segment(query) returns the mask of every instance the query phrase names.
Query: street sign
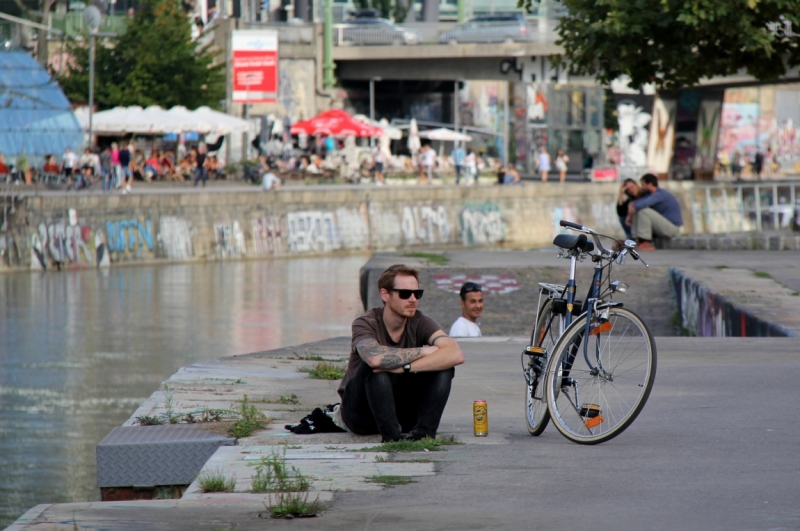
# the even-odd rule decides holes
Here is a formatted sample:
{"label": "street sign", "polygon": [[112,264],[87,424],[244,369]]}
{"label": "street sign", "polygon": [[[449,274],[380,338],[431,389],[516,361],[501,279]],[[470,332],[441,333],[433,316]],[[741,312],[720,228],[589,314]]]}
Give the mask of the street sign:
{"label": "street sign", "polygon": [[237,30],[232,32],[232,64],[233,102],[246,104],[276,102],[278,93],[278,32],[266,30]]}

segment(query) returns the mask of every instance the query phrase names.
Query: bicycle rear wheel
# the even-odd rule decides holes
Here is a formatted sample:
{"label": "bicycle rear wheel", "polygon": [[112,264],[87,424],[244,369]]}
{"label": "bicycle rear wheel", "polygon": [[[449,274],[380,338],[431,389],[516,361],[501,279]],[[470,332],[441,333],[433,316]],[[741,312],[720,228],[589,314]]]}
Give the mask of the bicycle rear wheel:
{"label": "bicycle rear wheel", "polygon": [[[544,432],[550,418],[547,408],[545,394],[545,380],[543,370],[547,365],[547,359],[536,359],[531,356],[525,369],[527,382],[526,391],[526,423],[528,431],[532,436],[537,436]],[[533,330],[531,338],[531,345],[544,348],[549,355],[560,333],[563,316],[553,313],[553,307],[552,300],[548,300],[542,305],[536,325]]]}
{"label": "bicycle rear wheel", "polygon": [[644,407],[653,386],[656,370],[656,346],[648,326],[633,312],[623,308],[609,308],[606,319],[593,313],[588,338],[585,339],[587,314],[582,315],[566,330],[551,354],[546,373],[546,397],[549,411],[557,429],[568,439],[580,444],[596,444],[610,440],[624,431],[635,419]]}

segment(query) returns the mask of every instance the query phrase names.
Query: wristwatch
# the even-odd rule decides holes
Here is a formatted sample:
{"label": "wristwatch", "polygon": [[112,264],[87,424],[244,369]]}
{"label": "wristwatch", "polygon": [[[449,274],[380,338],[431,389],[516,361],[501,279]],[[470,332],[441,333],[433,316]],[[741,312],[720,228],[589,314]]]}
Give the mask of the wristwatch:
{"label": "wristwatch", "polygon": [[411,364],[409,363],[403,366],[404,373],[409,373],[411,369]]}

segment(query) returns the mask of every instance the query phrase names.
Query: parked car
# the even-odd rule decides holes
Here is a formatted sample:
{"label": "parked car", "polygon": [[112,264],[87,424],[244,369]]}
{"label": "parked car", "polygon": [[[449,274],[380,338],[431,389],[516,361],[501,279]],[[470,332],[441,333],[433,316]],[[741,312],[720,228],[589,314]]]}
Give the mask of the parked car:
{"label": "parked car", "polygon": [[362,17],[346,19],[338,37],[342,43],[361,45],[415,45],[421,43],[421,37],[417,32],[400,27],[386,19],[375,17]]}
{"label": "parked car", "polygon": [[508,13],[506,14],[495,14],[479,16],[469,20],[441,34],[439,42],[443,44],[474,43],[519,42],[531,41],[531,33],[530,28],[524,15],[520,13]]}

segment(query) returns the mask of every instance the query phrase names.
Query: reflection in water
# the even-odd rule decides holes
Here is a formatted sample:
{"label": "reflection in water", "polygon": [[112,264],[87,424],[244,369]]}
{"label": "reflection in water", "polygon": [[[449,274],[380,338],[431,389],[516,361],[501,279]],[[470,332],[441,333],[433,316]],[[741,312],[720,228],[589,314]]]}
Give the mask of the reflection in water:
{"label": "reflection in water", "polygon": [[90,270],[58,273],[0,275],[0,460],[0,530],[35,504],[95,500],[100,496],[96,484],[95,446],[110,430],[125,421],[146,398],[180,367],[200,361],[349,334],[351,321],[362,310],[358,294],[358,270],[365,260],[364,256],[122,268],[105,271]]}

